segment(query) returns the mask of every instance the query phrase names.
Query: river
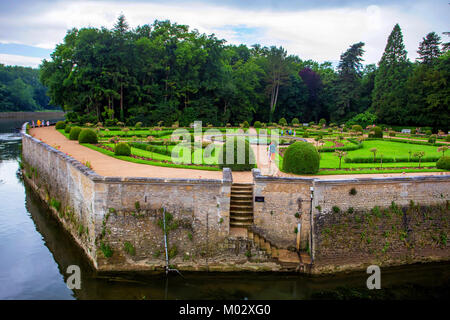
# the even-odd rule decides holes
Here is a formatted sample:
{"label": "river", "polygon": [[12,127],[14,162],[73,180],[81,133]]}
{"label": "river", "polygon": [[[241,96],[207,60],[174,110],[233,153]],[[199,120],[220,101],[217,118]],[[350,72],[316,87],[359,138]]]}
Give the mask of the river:
{"label": "river", "polygon": [[[163,275],[134,274],[97,274],[91,269],[80,250],[49,212],[41,201],[24,183],[20,175],[19,168],[21,137],[14,129],[20,126],[21,120],[8,119],[0,123],[0,299],[244,299],[354,299],[365,298],[388,299],[448,299],[450,295],[450,263],[417,265],[395,268],[381,268],[381,290],[368,290],[365,285],[368,275],[364,272],[356,272],[332,276],[311,276],[291,274],[263,273],[259,274],[245,273],[228,274],[212,273],[185,273],[181,276],[174,274],[167,278]],[[65,282],[69,276],[66,272],[69,265],[78,265],[81,269],[81,289],[69,289]]]}

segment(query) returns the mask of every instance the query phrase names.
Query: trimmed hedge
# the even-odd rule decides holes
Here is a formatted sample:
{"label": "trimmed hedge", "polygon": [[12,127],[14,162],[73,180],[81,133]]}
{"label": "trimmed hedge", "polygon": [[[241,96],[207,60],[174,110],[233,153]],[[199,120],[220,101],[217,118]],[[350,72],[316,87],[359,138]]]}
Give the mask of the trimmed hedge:
{"label": "trimmed hedge", "polygon": [[130,143],[130,145],[131,147],[147,151],[164,155],[170,156],[172,155],[172,151],[168,149],[166,151],[166,147],[158,146],[153,145],[145,143],[141,143],[135,142],[137,143]]}
{"label": "trimmed hedge", "polygon": [[[248,141],[244,139],[237,137],[232,138],[234,139],[227,139],[225,144],[223,146],[221,151],[219,155],[219,167],[222,169],[226,167],[231,169],[233,171],[249,171],[255,167],[256,161],[255,156],[251,147]],[[238,145],[240,150],[243,143],[244,145],[245,154],[244,159],[244,163],[238,163],[238,159],[240,162],[242,156],[238,158]],[[233,163],[227,163],[227,155],[228,151],[229,153],[233,152]]]}
{"label": "trimmed hedge", "polygon": [[79,135],[78,139],[79,143],[87,143],[94,144],[98,143],[98,139],[97,135],[95,131],[91,129],[82,129]]}
{"label": "trimmed hedge", "polygon": [[58,121],[55,126],[55,127],[57,130],[60,129],[65,129],[66,125],[64,121]]}
{"label": "trimmed hedge", "polygon": [[130,156],[131,154],[131,148],[127,143],[121,142],[122,143],[118,143],[115,147],[115,155]]}
{"label": "trimmed hedge", "polygon": [[69,138],[71,140],[78,140],[79,135],[82,129],[79,127],[73,127],[70,129]]}
{"label": "trimmed hedge", "polygon": [[254,124],[254,128],[261,128],[261,126],[262,126],[260,121],[255,121]]}
{"label": "trimmed hedge", "polygon": [[[417,157],[411,156],[411,159],[407,156],[393,157],[387,157],[383,156],[382,162],[385,163],[396,163],[403,162],[401,163],[414,162],[419,162],[419,158]],[[369,157],[348,157],[344,158],[344,162],[347,163],[381,163],[381,157],[377,157],[374,162],[374,160],[373,156]],[[420,161],[423,162],[434,162],[438,160],[440,156],[423,156]]]}
{"label": "trimmed hedge", "polygon": [[348,145],[346,146],[333,148],[331,147],[324,147],[320,149],[319,148],[319,152],[333,152],[338,150],[341,151],[350,151],[357,150],[363,148],[363,144],[361,141],[361,143],[354,139],[347,139],[348,141],[352,143],[352,145]]}
{"label": "trimmed hedge", "polygon": [[450,170],[450,156],[443,156],[436,162],[436,166],[438,169],[449,170]]}
{"label": "trimmed hedge", "polygon": [[70,131],[72,127],[71,125],[66,125],[64,129],[65,134],[66,133],[70,133]]}
{"label": "trimmed hedge", "polygon": [[320,156],[316,148],[312,144],[305,142],[296,142],[289,146],[286,151],[284,155],[283,162],[283,171],[288,173],[303,174],[313,174],[319,172],[320,160]]}

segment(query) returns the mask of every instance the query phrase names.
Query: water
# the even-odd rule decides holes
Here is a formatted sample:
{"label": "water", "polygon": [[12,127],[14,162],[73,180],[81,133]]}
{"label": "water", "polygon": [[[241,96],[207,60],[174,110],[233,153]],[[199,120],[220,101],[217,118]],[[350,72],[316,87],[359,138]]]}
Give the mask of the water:
{"label": "water", "polygon": [[[20,147],[21,143],[20,136],[12,131],[21,125],[16,120],[0,122],[0,299],[330,299],[376,298],[381,299],[448,299],[450,295],[450,263],[406,266],[399,268],[382,269],[382,290],[367,290],[365,285],[368,274],[361,272],[335,276],[311,277],[302,275],[265,273],[257,274],[183,273],[184,278],[172,274],[168,279],[161,275],[135,274],[96,274],[90,267],[79,248],[73,243],[70,237],[59,225],[40,200],[22,181],[19,172]],[[69,265],[79,265],[82,272],[81,290],[69,290],[64,282],[67,278],[66,270]]]}

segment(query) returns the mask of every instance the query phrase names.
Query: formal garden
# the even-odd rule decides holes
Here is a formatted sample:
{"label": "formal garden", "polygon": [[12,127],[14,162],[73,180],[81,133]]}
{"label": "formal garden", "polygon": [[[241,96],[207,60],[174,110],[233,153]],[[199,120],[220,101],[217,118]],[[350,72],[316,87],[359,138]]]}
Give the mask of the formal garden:
{"label": "formal garden", "polygon": [[[182,128],[176,124],[169,127],[162,126],[144,127],[139,122],[132,126],[127,126],[119,122],[114,126],[105,126],[101,123],[94,124],[88,123],[80,124],[63,121],[57,123],[56,129],[70,140],[78,140],[80,144],[109,156],[132,162],[159,166],[207,170],[220,170],[224,167],[231,167],[233,171],[248,171],[255,167],[256,161],[252,146],[261,146],[265,150],[272,141],[277,145],[276,163],[281,172],[297,174],[335,174],[433,172],[450,170],[449,164],[450,152],[446,153],[449,146],[450,135],[440,132],[433,134],[429,128],[415,128],[409,133],[402,133],[400,129],[383,126],[370,126],[363,128],[359,125],[336,125],[332,123],[327,126],[325,122],[301,124],[296,118],[289,125],[283,117],[278,123],[265,124],[256,121],[251,128],[247,121],[238,126],[212,127],[195,128],[191,126]],[[236,165],[231,164],[223,165],[226,154],[225,144],[232,136],[234,144],[240,139],[245,140],[246,157],[244,164]]]}

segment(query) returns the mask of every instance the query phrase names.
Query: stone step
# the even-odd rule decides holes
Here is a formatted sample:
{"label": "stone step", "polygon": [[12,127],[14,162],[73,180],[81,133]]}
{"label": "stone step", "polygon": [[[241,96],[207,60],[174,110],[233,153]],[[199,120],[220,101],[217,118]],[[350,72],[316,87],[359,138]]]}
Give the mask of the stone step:
{"label": "stone step", "polygon": [[249,217],[253,218],[253,212],[245,211],[230,211],[230,215],[231,219],[233,217]]}
{"label": "stone step", "polygon": [[250,191],[246,190],[231,190],[231,195],[253,195],[253,191],[251,189]]}
{"label": "stone step", "polygon": [[247,227],[252,225],[252,222],[248,222],[244,221],[246,222],[238,221],[230,221],[230,226],[234,226]]}
{"label": "stone step", "polygon": [[250,194],[251,195],[241,194],[233,194],[232,193],[230,201],[231,199],[231,201],[236,200],[247,200],[247,198],[250,202],[251,201],[253,200],[253,196]]}
{"label": "stone step", "polygon": [[253,211],[253,205],[251,204],[240,202],[242,203],[231,203],[230,206],[230,210],[233,210],[233,208],[239,210],[246,210]]}
{"label": "stone step", "polygon": [[233,183],[232,185],[232,189],[234,187],[242,187],[253,188],[253,184],[249,183]]}
{"label": "stone step", "polygon": [[251,216],[231,216],[230,219],[232,221],[253,221],[253,217]]}

